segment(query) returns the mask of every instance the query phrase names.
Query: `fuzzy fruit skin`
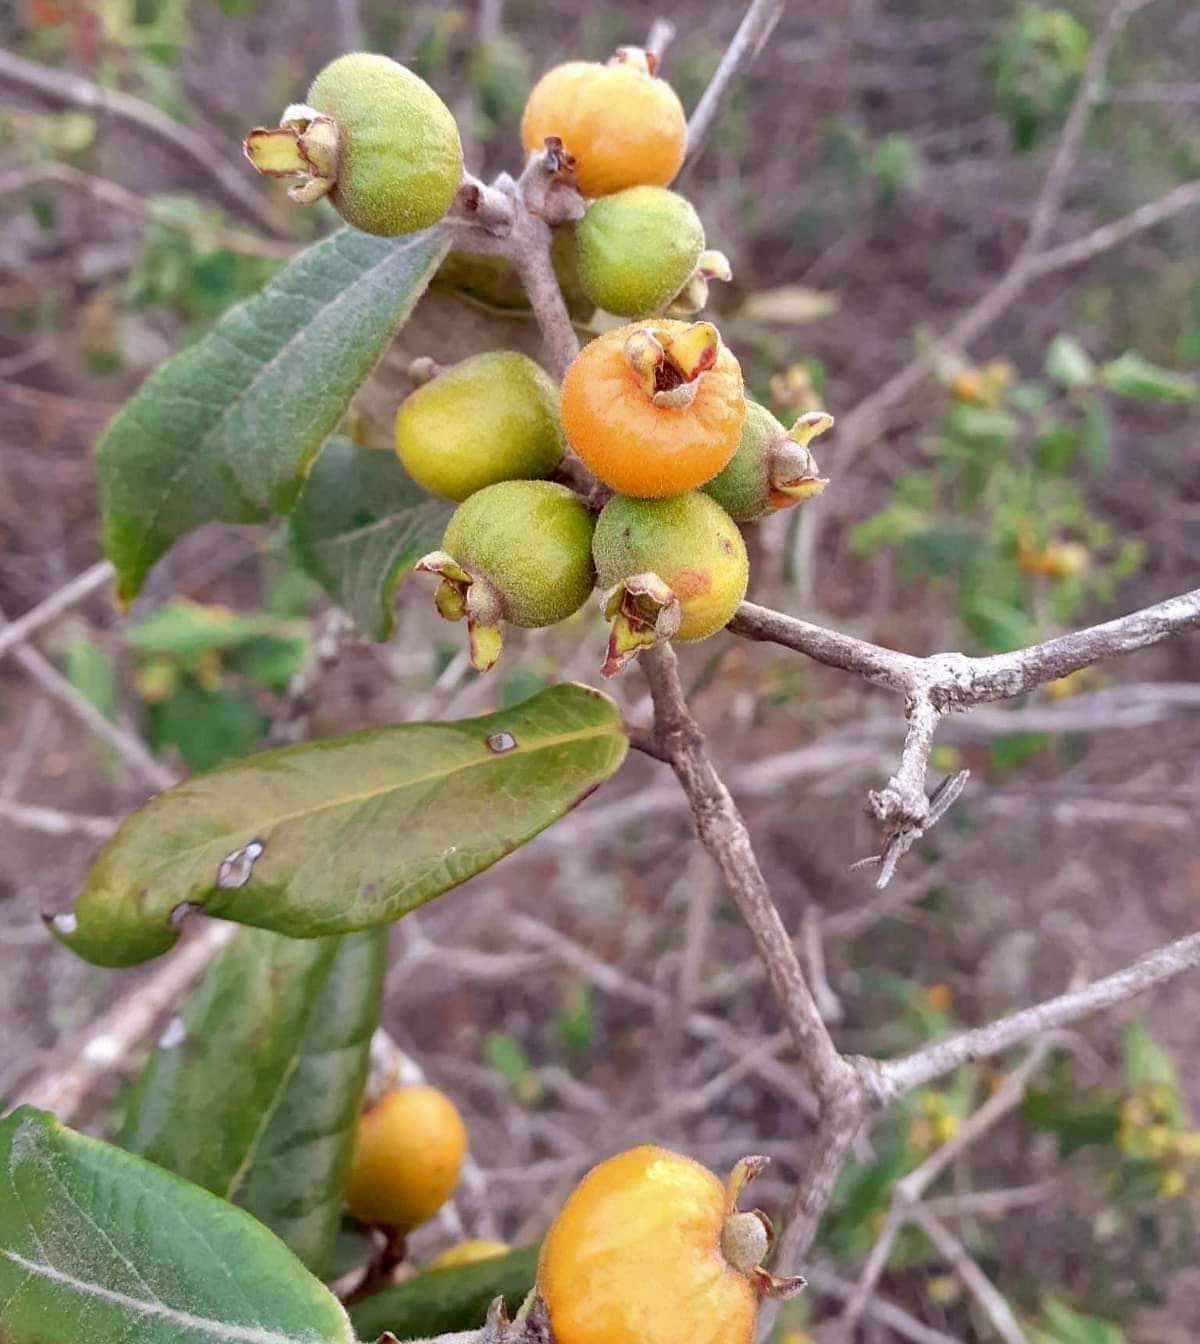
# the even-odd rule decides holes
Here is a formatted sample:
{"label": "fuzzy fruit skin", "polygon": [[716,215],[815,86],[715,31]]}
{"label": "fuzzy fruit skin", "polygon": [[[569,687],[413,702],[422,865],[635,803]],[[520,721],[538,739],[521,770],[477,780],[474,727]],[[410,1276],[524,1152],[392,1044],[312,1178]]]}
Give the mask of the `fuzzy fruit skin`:
{"label": "fuzzy fruit skin", "polygon": [[558,417],[558,390],[551,378],[527,356],[513,351],[490,351],[470,357],[415,390],[399,407],[395,421],[395,449],[411,477],[431,492],[459,502],[487,486],[506,480],[545,478],[556,469],[565,447]]}
{"label": "fuzzy fruit skin", "polygon": [[346,1203],[352,1214],[364,1223],[408,1231],[427,1221],[447,1201],[457,1181],[467,1139],[466,1129],[457,1108],[443,1093],[428,1085],[415,1085],[391,1090],[360,1116],[346,1188]]}
{"label": "fuzzy fruit skin", "polygon": [[638,319],[661,311],[679,292],[690,277],[705,246],[704,228],[695,210],[684,197],[658,186],[638,186],[595,200],[576,229],[580,281],[586,294],[597,306],[615,315]]}
{"label": "fuzzy fruit skin", "polygon": [[566,487],[549,481],[506,481],[484,488],[462,503],[450,519],[441,547],[471,574],[486,579],[500,593],[504,606],[504,619],[519,627],[534,628],[555,624],[576,612],[591,595],[595,579],[590,547],[595,522],[580,498]]}
{"label": "fuzzy fruit skin", "polygon": [[531,92],[522,120],[522,140],[526,153],[542,148],[547,136],[558,136],[576,160],[575,172],[582,194],[593,198],[643,184],[667,186],[679,172],[686,150],[687,134],[686,119],[677,95],[668,84],[631,66],[575,61],[548,70]]}
{"label": "fuzzy fruit skin", "polygon": [[507,1254],[511,1248],[507,1243],[494,1240],[469,1240],[448,1248],[435,1257],[425,1268],[430,1271],[452,1268],[498,1257]]}
{"label": "fuzzy fruit skin", "polygon": [[756,1316],[756,1295],[747,1278],[726,1262],[720,1246],[725,1210],[723,1185],[710,1171],[688,1158],[650,1145],[616,1155],[592,1169],[572,1192],[546,1236],[539,1260],[537,1287],[548,1309],[555,1344],[750,1344]]}
{"label": "fuzzy fruit skin", "polygon": [[[690,406],[676,408],[657,406],[646,395],[624,352],[625,341],[639,328],[634,324],[608,332],[589,343],[566,371],[560,391],[560,411],[564,431],[573,448],[597,477],[622,493],[645,498],[673,496],[695,488],[714,477],[732,457],[738,444],[745,413],[741,371],[735,356],[722,344],[715,365],[698,378],[696,397]],[[655,318],[655,326],[683,332],[688,323]]]}
{"label": "fuzzy fruit skin", "polygon": [[463,166],[461,142],[453,116],[434,90],[410,70],[382,55],[357,52],[338,57],[316,76],[307,94],[307,105],[332,118],[339,129],[340,143],[337,181],[329,197],[344,219],[354,227],[371,234],[392,236],[414,232],[437,223],[445,214],[461,181]]}
{"label": "fuzzy fruit skin", "polygon": [[773,442],[786,436],[787,430],[765,407],[747,397],[746,415],[737,450],[722,471],[702,487],[704,492],[718,502],[736,522],[753,521],[775,511],[770,501],[771,490],[768,453]]}
{"label": "fuzzy fruit skin", "polygon": [[667,499],[653,500],[614,496],[605,506],[596,525],[593,549],[601,590],[607,591],[628,577],[651,571],[663,579],[681,604],[681,623],[676,638],[687,642],[702,639],[727,625],[745,594],[748,580],[748,559],[742,535],[729,515],[705,494],[694,492]]}

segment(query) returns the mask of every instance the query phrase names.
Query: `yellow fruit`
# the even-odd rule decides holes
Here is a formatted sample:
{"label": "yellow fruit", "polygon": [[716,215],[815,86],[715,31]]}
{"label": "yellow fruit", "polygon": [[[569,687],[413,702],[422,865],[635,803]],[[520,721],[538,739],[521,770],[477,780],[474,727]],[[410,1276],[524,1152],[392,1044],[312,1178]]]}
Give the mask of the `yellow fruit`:
{"label": "yellow fruit", "polygon": [[398,456],[413,479],[431,492],[461,502],[479,490],[501,481],[543,478],[553,473],[562,456],[564,444],[558,421],[558,391],[552,379],[526,355],[511,351],[492,351],[475,355],[448,369],[410,394],[400,406],[395,419],[395,445]]}
{"label": "yellow fruit", "polygon": [[457,1182],[467,1137],[463,1121],[452,1101],[437,1089],[424,1084],[392,1089],[360,1117],[346,1187],[346,1203],[351,1213],[362,1222],[407,1233],[428,1220],[449,1198]]}
{"label": "yellow fruit", "polygon": [[575,174],[584,196],[601,196],[642,184],[667,186],[679,171],[686,151],[687,123],[680,101],[669,85],[654,76],[644,51],[624,47],[608,64],[574,61],[550,69],[533,88],[523,115],[522,140],[527,153],[542,148],[547,137],[558,136],[575,160]]}
{"label": "yellow fruit", "polygon": [[741,1162],[727,1187],[695,1161],[655,1146],[641,1146],[607,1160],[591,1170],[571,1194],[547,1234],[539,1259],[537,1289],[547,1308],[556,1344],[749,1344],[753,1334],[759,1291],[789,1296],[797,1284],[774,1281],[757,1264],[770,1242],[764,1215],[738,1213],[733,1205],[742,1184],[762,1166],[761,1158]]}
{"label": "yellow fruit", "polygon": [[429,1262],[426,1268],[431,1271],[451,1268],[494,1258],[504,1255],[511,1249],[507,1243],[495,1240],[480,1239],[467,1241],[446,1249]]}

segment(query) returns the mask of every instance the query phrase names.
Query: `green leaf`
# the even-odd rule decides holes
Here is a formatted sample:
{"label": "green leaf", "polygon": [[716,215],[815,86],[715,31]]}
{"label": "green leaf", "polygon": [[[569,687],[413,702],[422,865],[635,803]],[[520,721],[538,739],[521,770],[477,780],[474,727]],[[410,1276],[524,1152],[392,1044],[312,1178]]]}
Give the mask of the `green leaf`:
{"label": "green leaf", "polygon": [[219,606],[211,606],[183,598],[174,598],[132,626],[128,634],[128,642],[139,654],[171,656],[189,661],[212,649],[231,649],[266,634],[277,634],[295,629],[293,624],[269,617],[241,615]]}
{"label": "green leaf", "polygon": [[513,1036],[503,1033],[493,1031],[486,1034],[483,1044],[483,1054],[489,1065],[511,1085],[516,1085],[532,1070],[532,1064],[522,1044]]}
{"label": "green leaf", "polygon": [[586,686],[560,684],[509,710],[468,720],[400,725],[261,753],[224,770],[195,777],[160,794],[129,818],[101,853],[71,914],[53,920],[55,935],[85,959],[104,965],[130,965],[168,950],[178,938],[176,911],[186,902],[216,916],[299,937],[318,937],[388,923],[493,864],[565,814],[619,768],[628,748],[619,709],[608,697]]}
{"label": "green leaf", "polygon": [[338,1224],[345,1175],[367,1069],[370,1038],[377,1023],[386,957],[386,935],[382,929],[327,939],[297,940],[260,930],[245,930],[212,964],[202,982],[168,1026],[132,1093],[120,1141],[125,1147],[248,1209],[273,1230],[311,1271],[324,1275]]}
{"label": "green leaf", "polygon": [[1038,434],[1033,445],[1034,458],[1040,469],[1053,475],[1064,476],[1069,473],[1081,445],[1081,432],[1074,424],[1056,421],[1045,426]]}
{"label": "green leaf", "polygon": [[115,720],[118,702],[118,691],[116,675],[112,662],[104,652],[90,640],[80,639],[69,647],[66,662],[66,675],[71,685],[77,690],[107,719]]}
{"label": "green leaf", "polygon": [[1111,442],[1111,425],[1106,411],[1100,397],[1089,396],[1086,401],[1080,442],[1083,454],[1094,474],[1100,474],[1108,465]]}
{"label": "green leaf", "polygon": [[1200,385],[1195,378],[1154,365],[1135,352],[1129,351],[1104,366],[1102,373],[1105,386],[1117,395],[1135,399],[1170,403],[1191,402],[1200,398]]}
{"label": "green leaf", "polygon": [[117,597],[126,604],[136,595],[150,567],[179,537],[208,521],[249,522],[292,508],[311,460],[343,414],[350,399],[419,299],[448,244],[436,229],[393,241],[345,228],[301,253],[255,297],[230,310],[206,337],[157,369],[109,426],[98,447],[105,550],[117,569]]}
{"label": "green leaf", "polygon": [[295,554],[305,569],[352,618],[359,630],[380,642],[390,638],[394,630],[393,597],[397,582],[421,556],[438,547],[454,505],[423,492],[407,475],[394,453],[360,447],[345,439],[331,439],[315,462],[289,526]]}
{"label": "green leaf", "polygon": [[1146,1085],[1165,1085],[1173,1089],[1178,1087],[1177,1071],[1174,1061],[1165,1049],[1154,1040],[1140,1022],[1131,1022],[1126,1029],[1124,1039],[1125,1076],[1131,1086]]}
{"label": "green leaf", "polygon": [[997,450],[1014,442],[1020,432],[1020,423],[1015,416],[1005,410],[973,406],[957,402],[949,411],[946,418],[946,431],[954,437],[975,447]]}
{"label": "green leaf", "polygon": [[1065,334],[1058,334],[1047,348],[1044,365],[1046,375],[1068,389],[1082,388],[1093,384],[1096,379],[1096,366],[1086,351],[1075,338]]}
{"label": "green leaf", "polygon": [[188,681],[165,700],[150,707],[151,743],[157,752],[170,745],[176,747],[188,768],[193,771],[211,770],[244,757],[260,740],[269,726],[269,720],[250,699],[226,689],[210,690]]}
{"label": "green leaf", "polygon": [[0,1123],[0,1295],[4,1344],[119,1344],[133,1340],[147,1344],[349,1344],[355,1339],[340,1303],[251,1215],[145,1160],[65,1128],[50,1114],[22,1106]]}
{"label": "green leaf", "polygon": [[1123,1344],[1123,1334],[1116,1325],[1096,1317],[1079,1314],[1052,1298],[1046,1298],[1042,1303],[1048,1330],[1035,1332],[1034,1338],[1037,1344]]}
{"label": "green leaf", "polygon": [[361,1339],[372,1339],[389,1330],[399,1339],[415,1339],[482,1326],[489,1304],[496,1296],[503,1295],[511,1311],[515,1311],[533,1285],[539,1247],[531,1246],[512,1251],[506,1255],[458,1267],[423,1273],[399,1285],[371,1295],[351,1308],[351,1320]]}

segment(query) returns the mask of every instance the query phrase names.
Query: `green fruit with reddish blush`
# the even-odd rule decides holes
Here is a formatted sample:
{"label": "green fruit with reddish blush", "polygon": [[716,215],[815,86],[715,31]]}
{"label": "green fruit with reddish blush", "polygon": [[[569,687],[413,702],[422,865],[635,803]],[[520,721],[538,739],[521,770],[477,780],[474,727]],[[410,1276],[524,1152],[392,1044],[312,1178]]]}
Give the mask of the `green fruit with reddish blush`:
{"label": "green fruit with reddish blush", "polygon": [[537,364],[519,352],[497,351],[471,356],[415,390],[399,407],[395,421],[395,449],[401,461],[414,480],[434,493],[459,502],[500,481],[543,478],[551,475],[561,460],[565,444],[559,423],[557,386]]}
{"label": "green fruit with reddish blush", "polygon": [[617,495],[606,504],[596,524],[593,551],[601,590],[606,593],[606,613],[613,625],[604,675],[613,675],[643,648],[667,637],[688,641],[701,640],[728,624],[745,594],[748,580],[748,558],[742,537],[732,518],[706,494],[692,492],[666,499],[641,499]]}
{"label": "green fruit with reddish blush", "polygon": [[481,672],[493,666],[502,649],[501,622],[531,629],[552,625],[569,617],[585,603],[593,588],[596,576],[590,551],[595,522],[581,499],[569,489],[553,482],[520,480],[496,483],[472,495],[453,513],[443,538],[441,549],[421,559],[416,569],[441,576],[435,600],[440,614],[448,620],[467,619],[473,665]]}

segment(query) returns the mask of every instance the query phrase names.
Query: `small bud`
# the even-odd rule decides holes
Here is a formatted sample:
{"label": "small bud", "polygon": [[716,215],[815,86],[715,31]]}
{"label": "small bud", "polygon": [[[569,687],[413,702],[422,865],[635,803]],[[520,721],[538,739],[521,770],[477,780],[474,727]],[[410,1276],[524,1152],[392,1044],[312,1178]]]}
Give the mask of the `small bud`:
{"label": "small bud", "polygon": [[727,283],[732,280],[732,269],[729,261],[723,252],[713,249],[702,252],[697,264],[697,272],[707,280],[715,279]]}
{"label": "small bud", "polygon": [[682,615],[681,605],[671,588],[656,574],[646,573],[632,576],[616,586],[604,597],[604,611],[611,624],[606,659],[601,670],[604,677],[613,677],[645,648],[670,638],[678,631]]}

